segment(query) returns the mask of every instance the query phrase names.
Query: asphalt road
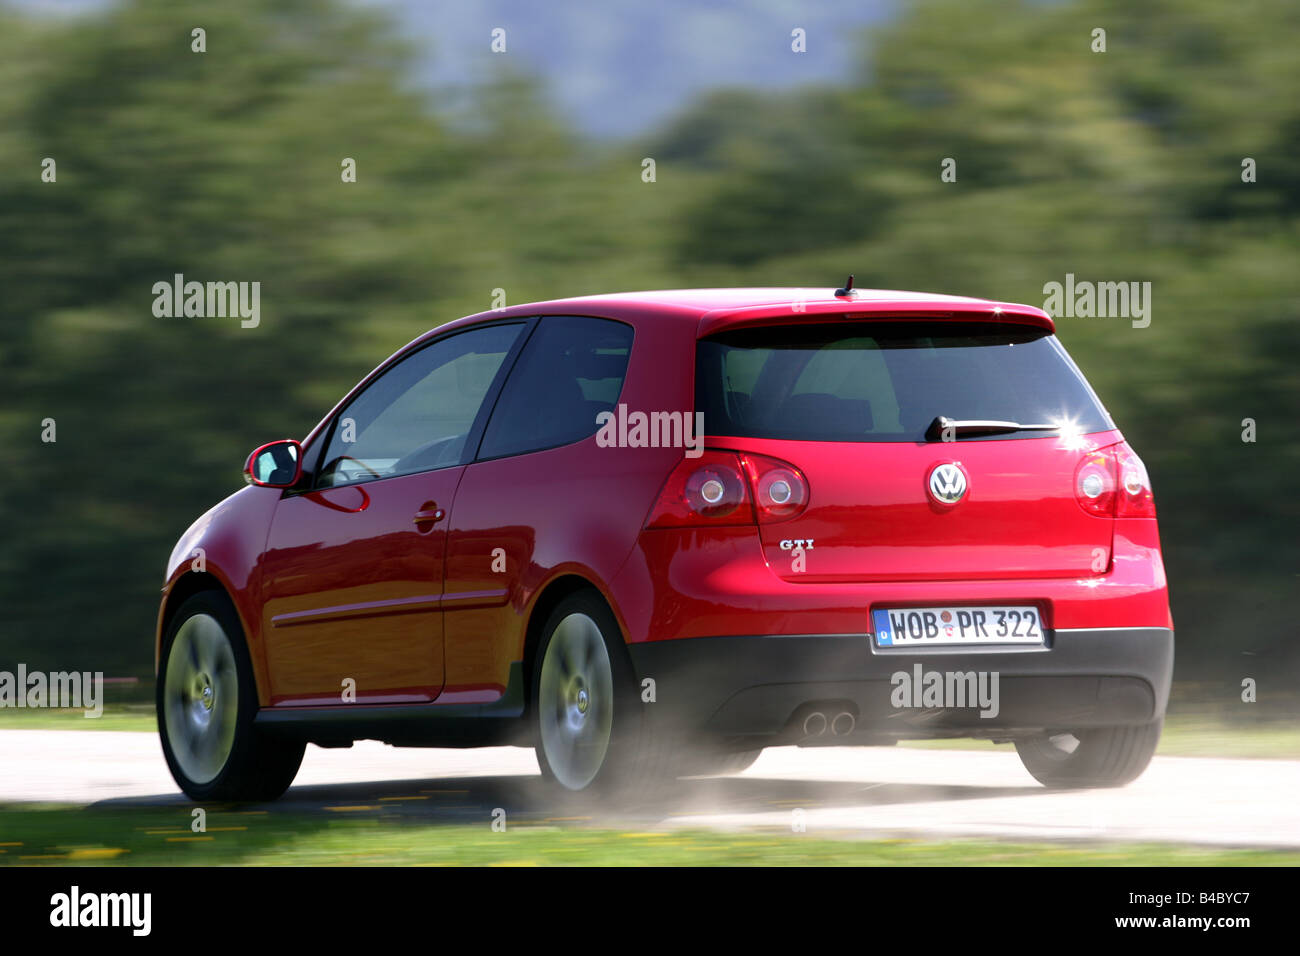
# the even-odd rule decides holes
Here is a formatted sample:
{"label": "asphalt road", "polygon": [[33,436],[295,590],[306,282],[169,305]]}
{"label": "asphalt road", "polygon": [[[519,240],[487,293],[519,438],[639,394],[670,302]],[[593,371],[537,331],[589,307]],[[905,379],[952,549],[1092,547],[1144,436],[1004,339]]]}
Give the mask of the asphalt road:
{"label": "asphalt road", "polygon": [[[1300,847],[1300,761],[1157,757],[1141,779],[1121,790],[1052,792],[1041,787],[1023,770],[1014,752],[925,750],[900,748],[772,748],[741,776],[684,780],[671,796],[638,806],[583,805],[559,799],[542,782],[531,750],[504,748],[457,751],[394,748],[365,741],[348,750],[309,749],[294,788],[267,809],[306,812],[398,812],[437,822],[489,822],[496,807],[519,819],[564,819],[595,826],[703,826],[731,829],[787,828],[800,821],[809,834],[946,838],[979,836],[1035,840],[1083,839],[1258,847]],[[156,736],[147,733],[0,730],[0,804],[52,802],[105,806],[188,804],[167,773]]]}

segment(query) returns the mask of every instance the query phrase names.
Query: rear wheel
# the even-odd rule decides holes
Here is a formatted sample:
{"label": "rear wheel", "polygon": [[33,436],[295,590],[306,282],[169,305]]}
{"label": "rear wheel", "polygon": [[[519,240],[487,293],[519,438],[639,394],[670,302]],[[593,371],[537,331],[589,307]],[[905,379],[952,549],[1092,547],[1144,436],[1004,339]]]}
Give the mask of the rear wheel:
{"label": "rear wheel", "polygon": [[1017,751],[1025,767],[1040,783],[1053,788],[1095,788],[1123,786],[1140,776],[1147,767],[1158,745],[1163,723],[1162,719],[1147,725],[1088,729],[1076,732],[1049,732],[1016,741]]}
{"label": "rear wheel", "polygon": [[258,707],[256,687],[242,628],[232,604],[223,592],[207,591],[192,596],[183,603],[171,621],[165,637],[158,676],[156,704],[161,743],[169,769],[180,788],[194,800],[267,800],[276,798],[289,787],[300,766],[305,744],[268,738],[252,726]]}
{"label": "rear wheel", "polygon": [[537,759],[544,777],[565,790],[602,793],[642,793],[676,777],[676,755],[669,736],[657,730],[640,698],[617,623],[604,601],[593,591],[581,591],[567,598],[551,613],[544,627],[536,659],[533,693]]}

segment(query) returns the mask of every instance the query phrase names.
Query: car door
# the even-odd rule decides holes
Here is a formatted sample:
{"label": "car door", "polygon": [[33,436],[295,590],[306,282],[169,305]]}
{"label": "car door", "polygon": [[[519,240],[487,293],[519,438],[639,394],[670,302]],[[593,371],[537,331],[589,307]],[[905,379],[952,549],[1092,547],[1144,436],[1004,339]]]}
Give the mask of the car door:
{"label": "car door", "polygon": [[[524,633],[522,612],[540,584],[562,566],[602,581],[611,576],[632,548],[648,506],[672,463],[666,460],[660,469],[645,467],[646,456],[681,456],[681,449],[624,450],[596,445],[600,416],[617,408],[634,342],[632,326],[614,320],[579,316],[543,316],[538,320],[495,405],[474,463],[467,467],[451,517],[447,551],[444,609],[446,633],[446,699],[480,703],[499,699],[510,686],[514,663],[522,659]],[[663,376],[663,365],[650,374]]]}
{"label": "car door", "polygon": [[310,449],[304,457],[316,465],[301,490],[290,491],[277,505],[264,555],[262,624],[272,705],[429,702],[440,695],[444,682],[442,603],[447,519],[458,484],[527,323],[509,322],[476,327],[439,338],[398,360],[373,380],[340,411],[322,436],[320,450]]}

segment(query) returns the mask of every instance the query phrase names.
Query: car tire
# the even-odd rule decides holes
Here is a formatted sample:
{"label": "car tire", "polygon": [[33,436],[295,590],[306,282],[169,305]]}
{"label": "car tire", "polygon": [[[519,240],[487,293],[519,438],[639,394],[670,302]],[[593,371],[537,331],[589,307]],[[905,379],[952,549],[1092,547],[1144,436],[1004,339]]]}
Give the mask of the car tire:
{"label": "car tire", "polygon": [[203,591],[188,598],[175,613],[165,633],[157,678],[156,703],[159,732],[166,762],[180,789],[194,801],[260,801],[276,799],[290,786],[300,766],[306,745],[302,742],[271,738],[253,725],[259,705],[255,679],[241,622],[229,598],[220,591]]}
{"label": "car tire", "polygon": [[600,595],[594,591],[580,591],[564,599],[547,617],[535,657],[531,699],[536,757],[544,779],[561,791],[602,796],[655,795],[676,778],[680,766],[676,736],[658,727],[640,695],[617,621]]}
{"label": "car tire", "polygon": [[1163,723],[1162,719],[1146,725],[1098,728],[1069,733],[1049,732],[1016,741],[1017,751],[1026,769],[1039,782],[1050,788],[1100,788],[1125,786],[1145,771],[1158,745]]}

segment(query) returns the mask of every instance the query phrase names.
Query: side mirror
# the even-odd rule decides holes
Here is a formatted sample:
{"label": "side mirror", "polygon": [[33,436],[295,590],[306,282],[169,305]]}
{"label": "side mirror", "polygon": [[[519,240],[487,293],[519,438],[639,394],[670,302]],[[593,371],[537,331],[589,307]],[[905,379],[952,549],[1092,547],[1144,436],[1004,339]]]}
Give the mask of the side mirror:
{"label": "side mirror", "polygon": [[302,476],[302,451],[300,443],[295,440],[279,440],[262,445],[251,453],[244,466],[244,480],[253,485],[276,488],[287,488],[296,485]]}

